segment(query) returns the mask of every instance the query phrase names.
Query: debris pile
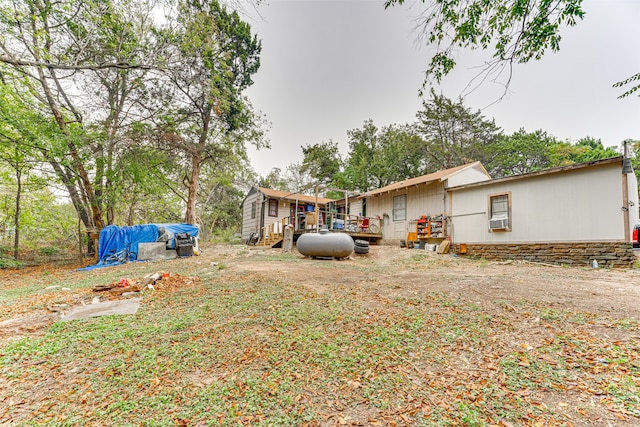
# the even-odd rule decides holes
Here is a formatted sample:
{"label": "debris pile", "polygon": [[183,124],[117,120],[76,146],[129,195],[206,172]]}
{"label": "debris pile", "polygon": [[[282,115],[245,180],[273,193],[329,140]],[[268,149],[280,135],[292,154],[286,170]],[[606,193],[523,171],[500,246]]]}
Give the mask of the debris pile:
{"label": "debris pile", "polygon": [[140,279],[123,278],[116,282],[105,284],[97,285],[92,288],[92,292],[106,292],[112,298],[121,296],[128,297],[138,295],[144,290],[155,291],[172,291],[181,288],[190,286],[199,281],[199,278],[189,277],[184,276],[167,272],[155,272],[147,275]]}
{"label": "debris pile", "polygon": [[99,296],[94,297],[91,304],[75,307],[66,313],[62,312],[62,321],[67,321],[101,316],[112,315],[135,314],[140,306],[142,300],[141,291],[169,291],[191,285],[198,279],[162,272],[150,274],[138,280],[123,278],[116,282],[104,285],[93,286],[92,291],[108,294],[107,301],[102,301]]}

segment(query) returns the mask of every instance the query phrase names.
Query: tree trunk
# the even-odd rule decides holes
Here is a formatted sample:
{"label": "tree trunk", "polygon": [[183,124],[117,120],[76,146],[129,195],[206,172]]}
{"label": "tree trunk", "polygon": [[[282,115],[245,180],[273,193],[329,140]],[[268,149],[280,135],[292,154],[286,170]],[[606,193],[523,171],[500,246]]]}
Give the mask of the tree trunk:
{"label": "tree trunk", "polygon": [[[93,224],[84,223],[88,228],[97,227],[99,230],[104,228],[104,223],[101,210],[90,179],[86,169],[82,163],[75,144],[69,138],[67,145],[74,169],[74,173],[78,176],[81,185],[84,190],[84,195],[89,204]],[[48,83],[43,69],[39,68],[38,73],[39,81],[43,90],[46,99],[58,127],[65,136],[69,137],[69,129],[56,100]]]}
{"label": "tree trunk", "polygon": [[132,226],[134,221],[134,213],[136,201],[134,196],[134,200],[130,203],[128,211],[127,220],[127,224],[128,226]]}
{"label": "tree trunk", "polygon": [[95,228],[95,224],[94,224],[81,195],[79,193],[73,181],[73,177],[68,175],[60,164],[56,161],[49,158],[48,162],[54,170],[59,179],[61,180],[70,196],[73,205],[80,219],[87,229]]}
{"label": "tree trunk", "polygon": [[201,156],[199,152],[194,152],[192,155],[191,177],[189,181],[188,196],[185,220],[186,223],[196,225],[197,221],[196,207],[197,201],[199,178],[201,163]]}
{"label": "tree trunk", "polygon": [[82,235],[81,225],[82,223],[80,217],[78,219],[77,235],[78,237],[78,249],[79,261],[83,261],[82,260],[84,256],[83,233]]}
{"label": "tree trunk", "polygon": [[14,259],[18,260],[19,252],[19,247],[20,225],[20,212],[21,190],[22,183],[21,179],[22,171],[18,166],[16,169],[16,175],[17,187],[15,205],[15,210],[14,225],[15,229],[14,240]]}

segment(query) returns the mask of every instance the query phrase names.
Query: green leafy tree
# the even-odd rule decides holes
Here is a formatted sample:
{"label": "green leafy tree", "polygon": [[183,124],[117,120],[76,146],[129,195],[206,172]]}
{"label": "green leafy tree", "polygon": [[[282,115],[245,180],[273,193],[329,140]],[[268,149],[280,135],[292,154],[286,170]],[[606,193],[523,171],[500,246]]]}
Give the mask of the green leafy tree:
{"label": "green leafy tree", "polygon": [[575,144],[576,152],[572,158],[573,161],[577,163],[585,162],[619,156],[620,152],[615,147],[611,146],[605,148],[601,140],[587,136],[578,140]]}
{"label": "green leafy tree", "polygon": [[355,129],[347,131],[349,147],[349,151],[344,172],[340,179],[343,183],[343,187],[348,190],[357,190],[365,192],[381,186],[381,181],[374,176],[376,167],[374,163],[376,154],[379,150],[378,133],[378,129],[370,118],[363,125],[362,129]]}
{"label": "green leafy tree", "polygon": [[550,166],[562,166],[619,156],[619,151],[614,147],[604,147],[601,140],[590,137],[586,137],[579,140],[574,144],[567,142],[558,142],[551,147],[550,158],[551,162]]}
{"label": "green leafy tree", "polygon": [[[418,19],[421,39],[430,45],[435,46],[436,51],[427,68],[425,84],[432,80],[439,82],[456,67],[456,57],[460,48],[488,50],[492,52],[492,60],[486,62],[477,77],[480,83],[489,78],[498,78],[506,72],[506,87],[511,79],[514,65],[540,59],[549,51],[556,52],[560,50],[561,32],[563,28],[576,26],[585,15],[582,5],[583,0],[514,0],[506,1],[484,0],[419,0],[426,6]],[[640,72],[614,84],[615,88],[627,88],[618,98],[630,96],[640,88]],[[385,0],[385,8],[403,4],[407,0]]]}
{"label": "green leafy tree", "polygon": [[204,165],[201,183],[201,192],[206,196],[199,199],[198,208],[203,239],[213,238],[230,241],[234,233],[240,231],[242,219],[242,202],[247,192],[256,180],[256,175],[250,166],[246,152],[241,144],[230,144],[230,148],[235,148],[235,152],[231,149],[225,154]]}
{"label": "green leafy tree", "polygon": [[188,164],[189,171],[184,178],[188,191],[185,222],[196,223],[197,217],[196,211],[199,188],[200,171],[204,163],[223,156],[227,151],[225,144],[229,141],[238,142],[240,138],[224,139],[232,133],[244,134],[242,140],[252,140],[260,147],[261,133],[257,128],[258,121],[242,91],[252,84],[252,75],[258,70],[261,45],[257,38],[252,35],[249,24],[241,20],[237,12],[229,12],[215,0],[184,1],[179,4],[176,27],[165,33],[166,41],[174,48],[167,60],[172,65],[167,67],[166,75],[172,86],[175,102],[172,109],[172,114],[165,117],[165,141],[181,150]]}
{"label": "green leafy tree", "polygon": [[404,125],[392,125],[380,128],[376,127],[372,120],[367,120],[361,129],[355,129],[348,131],[349,143],[350,148],[343,172],[335,176],[334,180],[337,187],[349,190],[367,191],[424,173],[426,162],[425,142],[415,131],[412,126]]}
{"label": "green leafy tree", "polygon": [[554,148],[559,142],[542,130],[538,130],[534,132],[527,132],[523,129],[520,130],[510,135],[501,135],[493,146],[487,148],[492,152],[491,162],[485,165],[488,171],[494,178],[519,174],[530,172],[547,168],[553,165],[553,159]]}
{"label": "green leafy tree", "polygon": [[426,142],[425,151],[427,156],[426,169],[429,172],[455,167],[473,161],[480,161],[484,163],[489,163],[491,158],[491,148],[496,143],[500,130],[493,120],[486,120],[479,111],[474,112],[465,107],[461,99],[453,101],[432,91],[431,99],[423,102],[424,110],[417,113],[418,120],[416,127],[420,135]]}
{"label": "green leafy tree", "polygon": [[575,144],[559,141],[545,131],[539,130],[529,133],[522,129],[510,135],[501,136],[496,144],[489,149],[493,154],[492,161],[485,165],[492,176],[497,177],[526,173],[548,168],[568,165],[619,156],[620,154],[615,147],[604,147],[601,140],[590,137],[581,138]]}
{"label": "green leafy tree", "polygon": [[338,144],[331,141],[301,147],[303,156],[300,172],[309,174],[316,183],[326,184],[332,181],[333,177],[340,172],[342,161],[339,153]]}
{"label": "green leafy tree", "polygon": [[[486,64],[483,72],[488,75],[499,74],[506,70],[510,77],[513,65],[517,63],[526,63],[533,59],[539,59],[548,51],[558,51],[560,47],[560,28],[567,26],[573,26],[585,16],[581,6],[582,0],[524,0],[502,1],[472,0],[420,0],[428,6],[421,13],[419,27],[426,43],[436,46],[436,52],[431,60],[426,73],[427,80],[441,81],[456,65],[456,51],[461,48],[492,50],[493,60]],[[406,0],[385,0],[385,8],[403,4]]]}
{"label": "green leafy tree", "polygon": [[[93,69],[86,77],[78,81],[78,87],[84,93],[92,93],[92,106],[82,105],[84,111],[91,111],[92,121],[86,124],[86,129],[91,132],[90,155],[94,160],[92,167],[96,196],[105,215],[107,224],[115,224],[116,207],[125,183],[118,179],[125,176],[119,172],[119,157],[127,155],[127,151],[140,145],[133,130],[140,125],[140,119],[157,114],[157,105],[148,99],[153,96],[144,82],[157,78],[146,67],[108,67]],[[87,50],[91,52],[95,62],[107,63],[156,65],[163,46],[155,38],[156,28],[152,18],[155,4],[144,0],[126,0],[121,3],[102,3],[103,11],[91,33],[86,33],[86,24],[72,28],[75,38],[84,42]]]}
{"label": "green leafy tree", "polygon": [[18,259],[19,253],[21,226],[21,219],[23,215],[22,201],[26,189],[35,190],[40,189],[46,186],[46,182],[35,174],[34,170],[41,161],[36,148],[39,140],[44,139],[42,135],[46,135],[46,121],[36,112],[25,109],[16,92],[6,84],[0,84],[0,162],[9,167],[13,173],[14,199],[15,203],[12,210],[14,235],[13,258]]}
{"label": "green leafy tree", "polygon": [[[140,70],[150,68],[149,64],[155,57],[141,47],[153,31],[144,23],[152,9],[141,0],[117,2],[108,1],[94,2],[64,0],[57,2],[33,0],[0,1],[0,62],[4,67],[3,77],[6,83],[20,87],[19,93],[31,95],[22,100],[26,108],[46,112],[56,126],[59,135],[40,145],[39,150],[68,193],[79,217],[87,228],[101,228],[105,225],[104,204],[107,194],[116,140],[116,129],[122,126],[122,111],[130,110],[132,103],[126,101],[133,86],[130,82],[141,75],[130,75],[124,70]],[[104,100],[103,111],[108,111],[100,124],[96,118],[99,109],[95,107],[98,100]],[[106,198],[107,204],[112,203],[113,199]]]}
{"label": "green leafy tree", "polygon": [[172,153],[156,149],[154,147],[141,145],[132,147],[120,155],[114,165],[114,185],[110,188],[116,200],[114,207],[114,223],[132,225],[138,223],[161,222],[178,222],[182,220],[183,213],[184,199],[176,182],[178,178],[176,172],[179,168],[175,157]]}
{"label": "green leafy tree", "polygon": [[242,219],[242,202],[250,186],[248,182],[255,182],[255,174],[250,167],[247,160],[233,156],[226,161],[216,165],[206,164],[201,182],[203,188],[202,192],[206,195],[199,204],[201,233],[201,238],[207,240],[213,238],[229,242],[235,232],[240,231]]}
{"label": "green leafy tree", "polygon": [[426,144],[411,125],[392,125],[381,128],[379,138],[382,149],[381,161],[379,163],[380,170],[380,175],[385,177],[385,182],[390,183],[425,174],[426,172],[427,163],[426,152]]}
{"label": "green leafy tree", "polygon": [[289,191],[287,180],[279,167],[274,167],[266,176],[259,178],[258,184],[260,187],[274,189],[276,190]]}
{"label": "green leafy tree", "polygon": [[613,87],[618,88],[626,88],[625,92],[624,92],[617,98],[624,98],[629,96],[633,94],[640,89],[640,73],[638,73],[622,81],[614,83]]}

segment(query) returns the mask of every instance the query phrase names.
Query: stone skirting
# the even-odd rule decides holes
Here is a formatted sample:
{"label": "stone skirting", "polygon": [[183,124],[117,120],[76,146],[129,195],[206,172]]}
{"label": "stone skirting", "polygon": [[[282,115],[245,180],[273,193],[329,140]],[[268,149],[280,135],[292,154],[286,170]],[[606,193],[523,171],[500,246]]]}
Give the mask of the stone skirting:
{"label": "stone skirting", "polygon": [[[475,257],[492,260],[523,260],[533,262],[561,264],[573,266],[591,266],[594,259],[600,267],[622,267],[627,268],[633,266],[636,260],[631,242],[572,242],[550,243],[480,243],[466,244],[466,254],[461,256]],[[452,253],[460,253],[460,243],[455,243],[451,249]]]}

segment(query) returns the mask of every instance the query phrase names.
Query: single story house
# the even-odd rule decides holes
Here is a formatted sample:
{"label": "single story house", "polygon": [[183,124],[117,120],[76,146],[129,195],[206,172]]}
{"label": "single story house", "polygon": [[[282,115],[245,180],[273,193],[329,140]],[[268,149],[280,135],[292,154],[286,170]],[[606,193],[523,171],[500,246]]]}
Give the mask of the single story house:
{"label": "single story house", "polygon": [[631,266],[635,261],[631,241],[633,227],[639,219],[638,183],[629,161],[621,156],[496,179],[465,183],[448,182],[446,188],[449,217],[449,236],[454,250],[488,259],[516,259],[577,265],[592,265],[594,260],[601,266]]}
{"label": "single story house", "polygon": [[[242,203],[242,226],[241,237],[243,241],[247,240],[251,233],[257,233],[260,239],[264,239],[270,230],[279,234],[283,232],[283,220],[297,228],[306,226],[306,213],[315,211],[316,203],[322,212],[332,200],[327,198],[312,196],[255,186],[250,189]],[[320,215],[320,225],[324,222],[321,214]]]}
{"label": "single story house", "polygon": [[[366,206],[366,215],[370,217],[380,217],[382,239],[381,243],[394,244],[409,237],[411,233],[417,233],[418,222],[422,217],[435,218],[445,217],[449,215],[449,193],[444,189],[466,184],[491,180],[490,176],[480,162],[471,163],[398,182],[366,193],[365,197],[360,207]],[[446,232],[438,238],[446,237]]]}

